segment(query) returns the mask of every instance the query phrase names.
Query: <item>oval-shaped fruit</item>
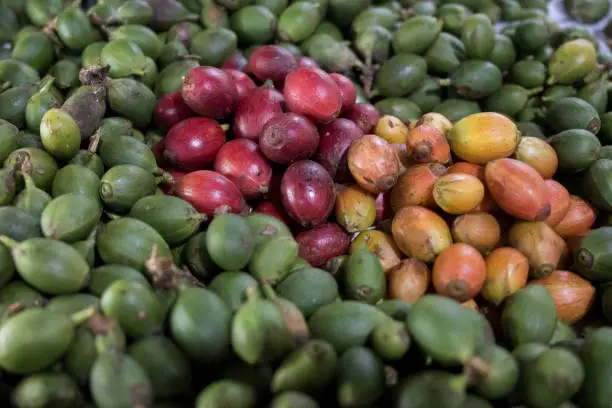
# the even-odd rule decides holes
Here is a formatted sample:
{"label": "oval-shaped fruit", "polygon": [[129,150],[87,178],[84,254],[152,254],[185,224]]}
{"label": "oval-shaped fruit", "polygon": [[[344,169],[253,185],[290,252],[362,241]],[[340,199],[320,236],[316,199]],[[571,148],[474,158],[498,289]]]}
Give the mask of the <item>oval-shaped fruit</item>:
{"label": "oval-shaped fruit", "polygon": [[440,253],[435,261],[432,272],[432,279],[436,292],[441,295],[453,298],[460,302],[464,302],[475,297],[480,291],[484,283],[486,276],[486,269],[485,262],[482,256],[475,248],[463,243],[459,243],[450,246]]}
{"label": "oval-shaped fruit", "polygon": [[408,127],[398,118],[390,115],[385,115],[379,119],[373,131],[378,136],[382,137],[390,143],[405,143],[407,139],[409,131]]}
{"label": "oval-shaped fruit", "polygon": [[566,239],[572,236],[583,234],[589,231],[596,221],[596,212],[594,207],[589,203],[583,199],[575,195],[571,195],[568,210],[562,220],[552,227],[558,235]]}
{"label": "oval-shaped fruit", "polygon": [[321,69],[315,68],[299,67],[288,74],[285,80],[283,91],[287,106],[292,112],[306,116],[318,123],[328,123],[335,119],[340,113],[342,106],[342,97],[338,86],[331,76]]}
{"label": "oval-shaped fruit", "polygon": [[341,186],[338,190],[335,206],[335,213],[337,222],[349,232],[356,232],[365,230],[374,224],[376,217],[376,202],[374,196],[357,185],[351,185],[347,186]]}
{"label": "oval-shaped fruit", "polygon": [[541,285],[530,284],[521,289],[508,299],[504,306],[501,319],[504,336],[511,346],[515,347],[522,344],[533,342],[537,342],[547,344],[552,337],[556,327],[558,317],[553,299],[549,292]]}
{"label": "oval-shaped fruit", "polygon": [[348,150],[348,164],[351,174],[355,179],[359,185],[369,192],[376,194],[390,190],[396,182],[400,172],[399,161],[394,149],[385,139],[375,135],[366,135],[355,141]]}
{"label": "oval-shaped fruit", "polygon": [[102,207],[97,199],[84,195],[69,193],[55,198],[46,206],[41,215],[41,229],[44,235],[49,238],[61,240],[67,242],[73,242],[86,239],[100,220],[102,213]]}
{"label": "oval-shaped fruit", "polygon": [[317,226],[312,229],[304,231],[299,234],[295,238],[299,245],[299,256],[313,266],[320,267],[324,265],[331,259],[346,253],[350,243],[350,239],[347,233],[336,223],[325,223]]}
{"label": "oval-shaped fruit", "polygon": [[458,243],[465,243],[475,248],[481,253],[486,254],[495,248],[501,239],[501,228],[495,217],[490,214],[482,212],[472,212],[470,213],[461,215],[454,220],[451,227],[451,231],[454,241]]}
{"label": "oval-shaped fruit", "polygon": [[434,208],[436,204],[433,195],[434,183],[447,172],[447,168],[443,165],[439,163],[425,163],[411,166],[401,173],[396,183],[393,187],[390,194],[390,203],[392,210],[396,212],[404,207],[414,205],[422,206],[430,208]]}
{"label": "oval-shaped fruit", "polygon": [[585,376],[582,389],[575,400],[582,406],[586,406],[594,408],[605,408],[607,403],[612,397],[612,380],[609,374],[612,369],[612,363],[607,357],[612,350],[612,329],[609,327],[604,327],[593,330],[586,334],[584,343],[581,349],[581,358],[584,366]]}
{"label": "oval-shaped fruit", "polygon": [[478,164],[485,164],[493,160],[508,157],[514,153],[520,140],[520,133],[512,120],[505,116],[494,112],[485,112],[469,115],[456,123],[448,136],[449,143],[454,154],[466,161]]}
{"label": "oval-shaped fruit", "polygon": [[406,141],[407,153],[411,157],[418,162],[423,163],[429,163],[434,162],[444,164],[448,163],[451,159],[451,149],[445,135],[444,131],[430,124],[423,123],[416,126],[409,131]]}
{"label": "oval-shaped fruit", "polygon": [[44,238],[32,238],[22,242],[13,249],[13,259],[18,273],[25,281],[37,289],[50,294],[61,294],[77,292],[87,284],[90,274],[90,268],[86,261],[77,250],[68,244],[61,241]]}
{"label": "oval-shaped fruit", "polygon": [[549,75],[548,84],[558,83],[563,84],[571,84],[581,79],[594,69],[597,62],[596,51],[592,43],[585,39],[576,39],[562,44],[554,53],[548,63]]}
{"label": "oval-shaped fruit", "polygon": [[386,296],[386,278],[380,261],[375,254],[364,248],[351,253],[349,257],[343,274],[344,294],[349,299],[371,304],[375,304]]}
{"label": "oval-shaped fruit", "polygon": [[489,191],[495,200],[503,210],[513,216],[524,220],[535,221],[544,221],[550,216],[551,206],[548,196],[548,192],[544,180],[538,172],[528,165],[515,159],[503,158],[488,163],[485,170],[486,183]]}
{"label": "oval-shaped fruit", "polygon": [[161,195],[150,195],[140,199],[132,206],[129,216],[145,222],[154,228],[164,239],[171,246],[176,246],[184,242],[198,231],[201,224],[207,217],[203,214],[199,214],[191,204],[177,197]]}
{"label": "oval-shaped fruit", "polygon": [[[70,317],[62,313],[54,312],[40,308],[31,308],[22,311],[11,317],[0,327],[0,366],[5,370],[12,373],[24,375],[39,372],[46,369],[60,359],[70,346],[74,336],[74,327]],[[32,331],[36,331],[36,336],[31,335]]]}
{"label": "oval-shaped fruit", "polygon": [[611,272],[610,266],[612,250],[612,227],[605,227],[596,228],[590,232],[583,238],[575,252],[575,261],[577,269],[583,276],[592,281],[605,281],[610,280]]}
{"label": "oval-shaped fruit", "polygon": [[494,250],[485,258],[486,272],[486,278],[481,291],[482,296],[488,301],[499,306],[503,300],[512,295],[525,286],[527,283],[529,271],[529,264],[527,258],[521,252],[516,249],[508,247],[502,247]]}
{"label": "oval-shaped fruit", "polygon": [[551,206],[551,214],[544,222],[548,225],[553,227],[559,223],[564,218],[568,211],[570,206],[570,195],[566,188],[560,183],[554,180],[550,179],[545,181],[548,192],[548,196]]}
{"label": "oval-shaped fruit", "polygon": [[100,305],[105,316],[115,318],[119,323],[127,335],[133,338],[140,338],[151,334],[160,329],[163,322],[164,316],[162,305],[151,288],[134,281],[125,281],[119,280],[114,282],[105,289],[100,298]]}
{"label": "oval-shaped fruit", "polygon": [[533,283],[542,285],[550,292],[557,310],[558,318],[570,324],[573,324],[579,321],[587,314],[594,303],[595,299],[595,288],[590,282],[576,274],[568,271],[558,270],[543,278],[533,281]]}
{"label": "oval-shaped fruit", "polygon": [[423,207],[417,206],[411,206],[403,208],[395,214],[392,223],[392,231],[393,237],[399,248],[408,256],[427,262],[431,262],[444,250],[452,244],[452,239],[450,229],[444,220],[438,215],[432,211]]}
{"label": "oval-shaped fruit", "polygon": [[310,160],[303,160],[295,163],[288,167],[282,177],[280,189],[283,206],[290,216],[304,227],[312,227],[320,224],[324,222],[332,211],[334,206],[335,196],[333,181],[328,172],[319,164]]}
{"label": "oval-shaped fruit", "polygon": [[[444,364],[459,364],[464,363],[473,356],[476,349],[476,327],[473,323],[471,315],[456,301],[442,296],[429,294],[425,296],[413,304],[406,320],[406,324],[410,334],[422,350],[435,361]],[[452,336],[445,335],[453,332]]]}
{"label": "oval-shaped fruit", "polygon": [[371,229],[362,232],[357,235],[350,244],[350,251],[351,253],[355,252],[361,248],[366,248],[377,255],[382,264],[384,270],[388,273],[391,268],[399,264],[402,254],[391,235],[381,231]]}
{"label": "oval-shaped fruit", "polygon": [[555,150],[558,157],[560,171],[571,173],[579,172],[585,169],[599,158],[601,153],[601,143],[595,135],[589,131],[582,129],[567,129],[549,138],[548,141]]}
{"label": "oval-shaped fruit", "polygon": [[252,275],[261,281],[274,284],[281,280],[292,272],[291,268],[298,257],[299,247],[297,243],[292,237],[284,236],[278,236],[265,240],[257,245],[249,262],[248,268]]}
{"label": "oval-shaped fruit", "polygon": [[[230,321],[231,315],[228,307],[218,295],[208,289],[191,287],[181,291],[169,315],[169,326],[173,339],[190,358],[206,364],[211,364],[223,360],[229,351]],[[204,309],[208,313],[201,313]]]}
{"label": "oval-shaped fruit", "polygon": [[545,141],[536,137],[527,136],[522,137],[514,154],[517,159],[529,165],[537,171],[545,179],[551,178],[557,170],[558,164],[558,158],[554,148]]}
{"label": "oval-shaped fruit", "polygon": [[389,285],[388,290],[390,298],[400,300],[412,304],[425,295],[429,287],[431,280],[431,272],[424,262],[414,259],[409,258],[402,261],[390,269],[388,273],[389,279]]}
{"label": "oval-shaped fruit", "polygon": [[223,214],[214,218],[208,227],[206,234],[206,247],[211,258],[217,265],[225,270],[239,270],[245,267],[248,263],[253,253],[254,245],[252,236],[252,232],[249,225],[243,217],[233,214]]}
{"label": "oval-shaped fruit", "polygon": [[167,244],[162,237],[155,229],[144,222],[131,217],[121,217],[113,220],[107,223],[100,230],[96,244],[97,251],[103,261],[108,264],[118,264],[128,266],[141,271],[146,272],[145,264],[151,255],[154,246],[157,245],[159,257],[166,258],[172,258],[171,252]]}
{"label": "oval-shaped fruit", "polygon": [[[276,286],[275,290],[278,295],[290,301],[295,304],[306,318],[310,317],[313,314],[320,308],[337,300],[339,296],[338,285],[336,281],[330,273],[321,269],[306,267],[298,270],[292,273],[284,279]],[[311,293],[317,293],[317,296],[311,296]],[[303,291],[307,287],[310,291]]]}
{"label": "oval-shaped fruit", "polygon": [[[153,396],[153,392],[150,380],[145,370],[137,363],[135,359],[128,354],[124,354],[115,350],[110,351],[99,354],[91,368],[91,372],[89,382],[89,387],[92,397],[98,407],[107,407],[134,404],[146,406],[152,404]],[[134,389],[139,391],[134,393]]]}
{"label": "oval-shaped fruit", "polygon": [[450,214],[463,214],[474,210],[483,200],[485,191],[483,183],[476,177],[468,174],[455,173],[442,176],[435,182],[433,189],[433,196],[436,204],[446,212]]}
{"label": "oval-shaped fruit", "polygon": [[[564,348],[553,348],[544,352],[523,367],[521,373],[520,392],[528,406],[535,407],[562,406],[578,392],[585,378],[585,370],[579,356]],[[562,388],[557,384],[563,384]]]}
{"label": "oval-shaped fruit", "polygon": [[555,233],[553,229],[543,222],[517,222],[510,230],[508,234],[510,245],[523,253],[528,259],[530,266],[530,275],[537,278],[546,276],[556,270],[567,254],[567,245],[564,240]]}

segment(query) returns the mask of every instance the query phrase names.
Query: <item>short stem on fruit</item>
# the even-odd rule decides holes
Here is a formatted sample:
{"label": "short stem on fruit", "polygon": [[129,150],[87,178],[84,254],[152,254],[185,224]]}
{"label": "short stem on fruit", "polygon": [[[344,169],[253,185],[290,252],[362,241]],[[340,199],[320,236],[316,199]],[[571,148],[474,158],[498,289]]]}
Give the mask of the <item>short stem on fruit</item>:
{"label": "short stem on fruit", "polygon": [[50,75],[46,75],[40,82],[40,86],[38,92],[48,92],[53,84],[56,78]]}
{"label": "short stem on fruit", "polygon": [[480,379],[487,376],[490,368],[490,364],[481,358],[482,357],[474,356],[469,358],[464,365],[464,376],[468,383],[472,384],[476,382]]}
{"label": "short stem on fruit", "polygon": [[73,322],[75,325],[79,325],[87,321],[93,316],[95,315],[96,311],[97,310],[93,307],[89,307],[89,308],[73,313],[70,317]]}
{"label": "short stem on fruit", "polygon": [[[155,177],[156,182],[158,185],[161,184],[169,184],[171,185],[175,183],[174,179],[171,174],[161,169],[159,169],[159,176]],[[157,174],[157,170],[152,173]]]}
{"label": "short stem on fruit", "polygon": [[203,58],[199,56],[194,54],[193,54],[182,55],[181,59],[186,60],[191,59],[199,61]]}
{"label": "short stem on fruit", "polygon": [[112,213],[107,211],[105,211],[104,214],[111,220],[122,218],[122,216],[117,214]]}
{"label": "short stem on fruit", "polygon": [[399,10],[400,19],[403,20],[405,20],[413,16],[414,14],[414,9],[412,8],[403,8]]}
{"label": "short stem on fruit", "polygon": [[109,26],[105,25],[100,25],[99,28],[106,36],[110,38],[112,35],[112,30],[107,27]]}
{"label": "short stem on fruit", "polygon": [[49,34],[54,33],[57,27],[57,17],[55,17],[44,26],[41,31],[46,34]]}
{"label": "short stem on fruit", "polygon": [[87,151],[93,154],[95,154],[98,148],[100,141],[101,136],[101,132],[99,128],[98,128],[90,138],[88,147]]}
{"label": "short stem on fruit", "polygon": [[449,382],[452,389],[460,392],[465,390],[469,382],[468,376],[464,375],[457,375]]}
{"label": "short stem on fruit", "polygon": [[2,243],[11,249],[15,249],[19,244],[18,242],[14,240],[7,236],[3,236],[5,235],[1,236],[0,237],[0,242]]}
{"label": "short stem on fruit", "polygon": [[399,375],[396,369],[391,366],[387,365],[386,364],[384,368],[385,372],[385,383],[387,387],[393,387],[397,384],[399,379]]}
{"label": "short stem on fruit", "polygon": [[444,78],[446,79],[438,78],[434,80],[438,83],[439,86],[443,87],[447,87],[451,85],[451,81],[450,78]]}
{"label": "short stem on fruit", "polygon": [[266,298],[270,300],[274,300],[278,297],[271,285],[267,283],[265,283],[261,285],[262,290]]}
{"label": "short stem on fruit", "polygon": [[250,286],[245,289],[245,295],[247,298],[248,299],[253,299],[258,298],[258,291],[256,286]]}
{"label": "short stem on fruit", "polygon": [[180,288],[184,285],[197,286],[202,286],[201,284],[188,270],[180,269],[174,264],[172,258],[160,257],[158,254],[158,245],[154,243],[150,258],[146,261],[145,265],[152,278],[154,287],[156,288],[165,289]]}
{"label": "short stem on fruit", "polygon": [[529,96],[533,96],[538,94],[542,92],[543,91],[543,87],[541,86],[535,88],[529,89],[527,95]]}

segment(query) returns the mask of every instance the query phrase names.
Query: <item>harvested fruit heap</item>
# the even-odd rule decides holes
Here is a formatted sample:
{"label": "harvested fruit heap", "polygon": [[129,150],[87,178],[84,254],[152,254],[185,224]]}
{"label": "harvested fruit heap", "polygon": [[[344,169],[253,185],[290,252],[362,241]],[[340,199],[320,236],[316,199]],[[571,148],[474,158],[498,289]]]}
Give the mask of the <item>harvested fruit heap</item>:
{"label": "harvested fruit heap", "polygon": [[[0,249],[0,404],[20,408],[178,408],[323,407],[472,408],[476,407],[609,408],[612,401],[612,321],[612,106],[608,99],[612,58],[588,29],[575,25],[560,29],[548,16],[544,0],[443,0],[437,1],[309,0],[101,0],[91,5],[54,0],[0,0]],[[567,14],[577,22],[597,23],[609,13],[609,0],[566,0]]]}

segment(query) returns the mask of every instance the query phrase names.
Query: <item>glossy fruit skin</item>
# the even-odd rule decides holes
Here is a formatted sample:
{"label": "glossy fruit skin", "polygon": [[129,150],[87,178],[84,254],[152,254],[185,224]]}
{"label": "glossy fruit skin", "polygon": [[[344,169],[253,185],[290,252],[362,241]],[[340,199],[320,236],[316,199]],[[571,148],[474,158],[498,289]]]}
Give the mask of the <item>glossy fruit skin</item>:
{"label": "glossy fruit skin", "polygon": [[199,117],[185,119],[173,126],[169,131],[164,141],[164,150],[163,155],[166,160],[179,170],[188,172],[203,169],[213,161],[226,139],[225,133],[219,123],[212,119]]}
{"label": "glossy fruit skin", "polygon": [[187,201],[195,207],[197,211],[207,215],[210,219],[217,213],[229,212],[240,213],[247,207],[242,194],[235,184],[225,177],[215,172],[206,170],[201,170],[185,174],[177,183],[172,190],[174,194]]}
{"label": "glossy fruit skin", "polygon": [[365,134],[370,133],[380,118],[380,113],[375,106],[367,103],[359,103],[343,109],[341,117],[351,120],[357,124]]}
{"label": "glossy fruit skin", "polygon": [[278,91],[272,88],[263,86],[253,90],[247,97],[240,102],[234,116],[233,125],[233,131],[236,137],[241,138],[246,138],[257,142],[261,132],[266,123],[270,120],[283,112],[282,103],[285,101],[283,95]]}
{"label": "glossy fruit skin", "polygon": [[392,224],[392,232],[394,240],[403,253],[410,257],[416,258],[425,262],[432,262],[443,251],[452,244],[452,238],[450,230],[447,223],[439,215],[432,211],[423,207],[417,206],[409,206],[403,208],[395,214]]}
{"label": "glossy fruit skin", "polygon": [[408,154],[416,161],[422,163],[429,163],[433,162],[445,164],[451,161],[451,149],[443,131],[429,124],[422,124],[412,128],[408,134],[406,144]]}
{"label": "glossy fruit skin", "polygon": [[548,195],[551,206],[551,214],[544,222],[549,226],[553,227],[559,223],[566,215],[570,207],[570,195],[566,188],[560,183],[554,180],[550,179],[545,181],[546,186],[548,191]]}
{"label": "glossy fruit skin", "polygon": [[340,89],[331,76],[324,71],[317,68],[313,68],[299,67],[287,75],[283,92],[287,106],[292,112],[305,115],[318,123],[328,123],[335,119],[340,113],[342,106],[342,97]]}
{"label": "glossy fruit skin", "polygon": [[437,180],[447,172],[447,168],[443,165],[438,163],[430,163],[428,164],[420,164],[409,167],[399,176],[398,180],[391,190],[389,198],[391,208],[396,212],[405,206],[414,205],[419,205],[430,208],[437,206],[433,196],[433,188]]}
{"label": "glossy fruit skin", "polygon": [[340,90],[342,99],[342,106],[343,110],[355,104],[357,95],[357,91],[355,86],[351,80],[345,76],[341,74],[337,73],[332,73],[331,76],[338,86]]}
{"label": "glossy fruit skin", "polygon": [[350,233],[366,230],[374,224],[376,217],[376,204],[375,197],[354,183],[349,185],[342,185],[338,186],[335,206],[335,217],[337,222]]}
{"label": "glossy fruit skin", "polygon": [[295,238],[299,245],[299,256],[307,261],[314,267],[321,267],[329,260],[337,256],[339,256],[347,252],[350,242],[348,234],[336,223],[325,223],[317,226],[310,230],[300,233]]}
{"label": "glossy fruit skin", "polygon": [[319,134],[317,128],[310,120],[303,116],[293,113],[284,113],[271,118],[263,127],[259,136],[259,145],[264,156],[273,162],[281,164],[290,164],[297,161],[307,159],[315,153],[319,144]]}
{"label": "glossy fruit skin", "polygon": [[565,241],[555,233],[553,229],[543,222],[529,222],[521,221],[512,226],[508,233],[508,240],[511,246],[522,252],[528,259],[530,266],[530,276],[537,278],[545,277],[560,267],[562,263],[567,256],[567,245]]}
{"label": "glossy fruit skin", "polygon": [[324,222],[333,210],[335,199],[335,194],[333,181],[331,177],[321,165],[311,160],[303,160],[292,164],[288,167],[283,176],[281,182],[281,186],[282,202],[285,209],[293,219],[306,228],[316,226]]}
{"label": "glossy fruit skin", "polygon": [[486,275],[486,268],[484,259],[476,249],[466,244],[461,243],[450,246],[437,256],[432,272],[432,280],[437,293],[442,295],[451,297],[460,302],[464,302],[475,297],[480,291],[485,281]]}
{"label": "glossy fruit skin", "polygon": [[224,68],[223,70],[230,75],[235,85],[239,98],[239,102],[243,100],[248,97],[253,90],[257,88],[255,83],[247,73],[234,69],[230,69]]}
{"label": "glossy fruit skin", "polygon": [[318,151],[315,155],[314,159],[326,169],[335,181],[346,181],[351,179],[348,166],[347,157],[348,150],[354,141],[364,136],[363,130],[353,121],[343,118],[339,118],[320,128],[319,133],[319,142]]}
{"label": "glossy fruit skin", "polygon": [[511,215],[524,220],[543,221],[550,217],[551,205],[548,199],[548,191],[543,179],[537,171],[528,165],[515,159],[504,158],[493,161],[487,164],[485,171],[487,186],[492,196],[502,209]]}
{"label": "glossy fruit skin", "polygon": [[508,247],[502,247],[494,250],[486,257],[485,262],[487,275],[481,293],[486,300],[496,305],[500,304],[503,300],[512,295],[527,284],[529,269],[529,264],[527,259],[521,252],[516,249]]}
{"label": "glossy fruit skin", "polygon": [[570,324],[574,324],[584,318],[594,304],[595,298],[595,288],[590,282],[578,275],[569,271],[558,270],[545,277],[534,281],[534,283],[542,285],[547,288],[553,298],[559,318],[560,319]]}
{"label": "glossy fruit skin", "polygon": [[391,299],[398,299],[411,304],[415,302],[419,299],[424,296],[428,289],[431,281],[431,272],[428,267],[424,262],[414,259],[409,258],[402,261],[388,271],[389,281],[389,295]]}
{"label": "glossy fruit skin", "polygon": [[566,239],[570,237],[587,233],[595,223],[597,214],[595,208],[589,203],[583,199],[575,195],[571,195],[568,210],[564,218],[552,227],[558,235]]}
{"label": "glossy fruit skin", "polygon": [[433,187],[433,196],[436,203],[445,211],[450,214],[463,214],[473,210],[481,203],[484,197],[485,191],[483,183],[476,177],[471,175],[456,173],[458,174],[448,174],[441,177],[436,181]]}
{"label": "glossy fruit skin", "polygon": [[200,115],[215,119],[222,119],[230,115],[236,108],[239,100],[238,93],[230,75],[223,71],[217,68],[204,66],[194,68],[188,72],[183,81],[181,92],[185,101],[190,108]]}
{"label": "glossy fruit skin", "polygon": [[469,213],[461,215],[454,220],[452,224],[451,231],[455,242],[462,242],[472,246],[478,250],[483,254],[487,254],[496,247],[501,239],[501,228],[497,220],[493,215],[483,212],[473,211]]}
{"label": "glossy fruit skin", "polygon": [[452,151],[462,159],[471,163],[480,164],[484,164],[493,160],[510,156],[515,150],[521,137],[516,126],[510,119],[503,115],[492,112],[484,112],[470,115],[457,122],[449,135],[449,140]]}
{"label": "glossy fruit skin", "polygon": [[524,136],[521,139],[514,154],[517,159],[528,164],[538,171],[544,179],[549,179],[553,177],[557,170],[558,166],[558,159],[555,150],[546,142],[536,137]]}
{"label": "glossy fruit skin", "polygon": [[214,161],[214,167],[215,171],[231,180],[240,190],[246,198],[251,198],[260,196],[268,192],[269,187],[272,175],[272,169],[261,152],[257,144],[253,141],[244,138],[232,140],[224,144],[218,152]]}
{"label": "glossy fruit skin", "polygon": [[154,121],[157,126],[164,130],[169,129],[176,124],[186,119],[195,115],[195,114],[185,102],[180,91],[173,91],[159,98],[156,104],[154,114]]}
{"label": "glossy fruit skin", "polygon": [[375,135],[369,134],[353,142],[348,151],[347,159],[350,172],[353,177],[361,187],[370,192],[376,194],[390,190],[396,182],[400,171],[399,160],[395,151],[389,143],[384,139]]}
{"label": "glossy fruit skin", "polygon": [[281,47],[273,45],[266,45],[258,48],[250,55],[247,68],[249,72],[253,74],[259,81],[264,81],[268,79],[272,80],[274,84],[278,89],[282,89],[287,75],[298,67],[295,57],[287,50]]}
{"label": "glossy fruit skin", "polygon": [[529,284],[515,293],[504,305],[502,316],[502,323],[504,336],[509,343],[514,347],[525,343],[536,342],[546,344],[552,338],[558,319],[556,310],[553,299],[547,290],[540,285],[533,284]]}
{"label": "glossy fruit skin", "polygon": [[583,39],[577,39],[562,44],[554,53],[548,63],[549,74],[550,76],[548,83],[572,84],[576,81],[581,79],[595,68],[597,62],[596,51],[594,47],[590,41]]}

